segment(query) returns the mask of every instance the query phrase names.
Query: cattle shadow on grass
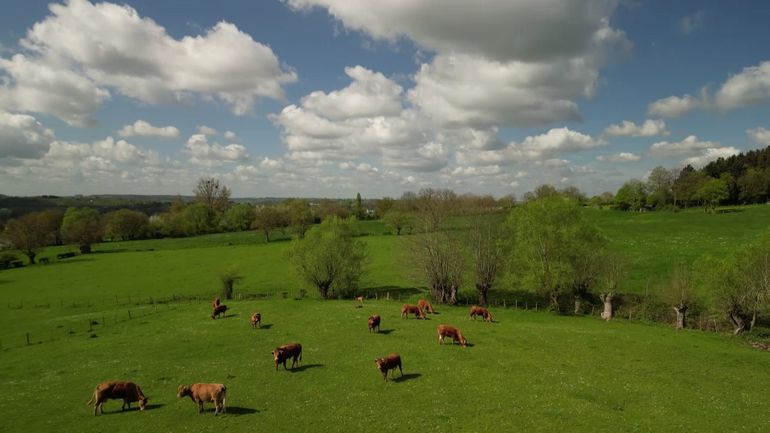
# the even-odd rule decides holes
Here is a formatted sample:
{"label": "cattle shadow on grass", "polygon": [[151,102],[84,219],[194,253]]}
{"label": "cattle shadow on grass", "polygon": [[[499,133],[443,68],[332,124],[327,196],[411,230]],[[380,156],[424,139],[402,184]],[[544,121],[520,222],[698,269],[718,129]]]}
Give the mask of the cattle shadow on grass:
{"label": "cattle shadow on grass", "polygon": [[396,330],[394,329],[382,329],[377,332],[378,334],[389,335]]}
{"label": "cattle shadow on grass", "polygon": [[145,406],[145,410],[152,410],[160,408],[166,405],[164,404],[149,404]]}
{"label": "cattle shadow on grass", "polygon": [[307,364],[299,366],[289,370],[292,373],[302,372],[308,369],[325,367],[325,365],[323,364]]}
{"label": "cattle shadow on grass", "polygon": [[268,330],[274,325],[272,324],[262,324],[262,325],[257,328],[259,329]]}
{"label": "cattle shadow on grass", "polygon": [[255,414],[261,412],[257,409],[240,407],[236,406],[227,406],[224,415],[233,415],[237,416]]}
{"label": "cattle shadow on grass", "polygon": [[[140,411],[139,406],[132,402],[133,406],[124,410],[118,407],[114,410],[105,410],[98,415],[113,415],[123,413],[135,412]],[[145,410],[152,410],[160,408],[166,405],[164,404],[149,404],[145,406]]]}
{"label": "cattle shadow on grass", "polygon": [[394,382],[398,383],[403,382],[421,377],[421,373],[409,373],[411,374],[406,374],[390,379]]}

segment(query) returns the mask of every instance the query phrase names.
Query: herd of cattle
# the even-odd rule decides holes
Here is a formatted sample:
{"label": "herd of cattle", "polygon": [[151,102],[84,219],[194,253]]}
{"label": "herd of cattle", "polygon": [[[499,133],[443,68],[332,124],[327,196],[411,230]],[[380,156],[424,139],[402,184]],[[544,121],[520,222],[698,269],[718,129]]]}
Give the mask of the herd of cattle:
{"label": "herd of cattle", "polygon": [[[128,381],[112,381],[98,384],[88,405],[94,403],[93,414],[103,413],[103,404],[110,399],[124,400],[121,410],[130,409],[131,403],[138,402],[140,410],[145,410],[148,399],[136,383]],[[205,403],[210,402],[214,404],[215,415],[226,412],[226,388],[225,384],[207,383],[196,383],[189,385],[179,385],[176,397],[181,398],[189,396],[198,408],[198,413],[203,413]],[[286,361],[292,360],[291,368],[294,369],[302,359],[302,347],[300,343],[291,343],[276,347],[272,352],[276,371],[281,363],[287,371]],[[396,353],[391,353],[384,357],[375,359],[376,368],[381,372],[386,383],[389,371],[397,368],[403,377],[401,356]],[[459,329],[449,325],[441,324],[437,327],[438,343],[443,344],[445,338],[452,338],[452,344],[457,343],[463,347],[467,347],[467,340]],[[435,314],[433,307],[427,300],[421,299],[417,305],[404,304],[401,309],[401,317],[406,318],[413,313],[417,319],[426,319],[426,313]],[[492,316],[487,308],[474,305],[470,307],[469,317],[474,320],[480,316],[485,322],[492,322]],[[211,319],[215,319],[226,312],[229,308],[217,297],[213,299]],[[380,332],[381,316],[374,314],[368,317],[369,332]],[[252,328],[261,327],[261,314],[255,311],[250,320]],[[357,301],[363,304],[363,298],[358,296]]]}

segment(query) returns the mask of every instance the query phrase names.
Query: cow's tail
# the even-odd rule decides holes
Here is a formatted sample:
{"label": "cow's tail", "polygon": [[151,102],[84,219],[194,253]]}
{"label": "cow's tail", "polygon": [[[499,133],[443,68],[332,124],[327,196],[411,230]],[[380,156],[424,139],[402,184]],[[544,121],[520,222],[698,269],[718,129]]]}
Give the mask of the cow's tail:
{"label": "cow's tail", "polygon": [[95,391],[91,398],[86,404],[88,406],[90,406],[92,402],[95,402],[96,400],[96,393]]}
{"label": "cow's tail", "polygon": [[226,412],[226,393],[227,389],[226,386],[223,385],[223,390],[222,407],[222,411],[223,413]]}

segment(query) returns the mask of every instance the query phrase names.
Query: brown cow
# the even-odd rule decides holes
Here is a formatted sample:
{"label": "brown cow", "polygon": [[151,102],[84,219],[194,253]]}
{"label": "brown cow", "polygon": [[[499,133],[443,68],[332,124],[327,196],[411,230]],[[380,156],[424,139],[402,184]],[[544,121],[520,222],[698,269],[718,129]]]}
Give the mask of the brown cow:
{"label": "brown cow", "polygon": [[216,309],[219,305],[220,307],[220,299],[219,297],[215,297],[212,302],[212,309]]}
{"label": "brown cow", "polygon": [[437,326],[438,339],[440,344],[443,344],[444,338],[448,337],[452,338],[452,345],[456,342],[460,344],[462,347],[466,347],[467,342],[465,338],[462,334],[460,330],[454,327],[447,325],[441,325]]}
{"label": "brown cow", "polygon": [[492,322],[492,316],[488,309],[483,307],[473,305],[470,308],[470,317],[475,320],[477,316],[482,316],[483,320],[488,322]]}
{"label": "brown cow", "polygon": [[259,312],[255,312],[251,317],[251,325],[254,330],[258,325],[261,329],[261,315]]}
{"label": "brown cow", "polygon": [[364,297],[365,296],[358,296],[354,299],[361,305],[363,305]]}
{"label": "brown cow", "polygon": [[226,411],[226,386],[223,384],[207,383],[195,383],[188,386],[184,385],[179,386],[177,394],[178,399],[186,396],[190,397],[192,401],[198,405],[198,413],[203,413],[204,402],[213,402],[215,407],[215,416]]}
{"label": "brown cow", "polygon": [[289,358],[293,358],[292,365],[292,370],[302,359],[302,345],[297,343],[288,344],[279,346],[271,352],[274,358],[275,366],[276,370],[278,370],[278,365],[282,363],[286,371],[287,369],[286,362]]}
{"label": "brown cow", "polygon": [[383,375],[384,380],[387,382],[387,375],[389,370],[394,369],[398,367],[402,377],[403,375],[401,360],[400,356],[396,353],[391,353],[383,358],[379,358],[375,359],[375,363],[377,368]]}
{"label": "brown cow", "polygon": [[217,318],[221,315],[224,315],[228,308],[226,305],[222,304],[213,309],[211,317],[213,319]]}
{"label": "brown cow", "polygon": [[129,381],[112,381],[98,384],[94,391],[93,397],[88,401],[87,406],[94,402],[94,413],[95,417],[99,413],[103,413],[103,404],[110,399],[123,399],[123,404],[120,410],[125,410],[133,402],[139,402],[140,410],[144,410],[147,403],[148,399],[143,393],[140,387],[134,383]]}
{"label": "brown cow", "polygon": [[376,327],[377,329],[376,333],[380,331],[380,326],[381,318],[379,315],[375,314],[373,315],[368,317],[368,327],[370,332],[372,332]]}
{"label": "brown cow", "polygon": [[401,311],[401,318],[404,318],[408,316],[408,314],[414,314],[416,318],[421,319],[425,319],[425,314],[419,306],[407,304],[403,304]]}
{"label": "brown cow", "polygon": [[418,302],[418,307],[424,311],[432,314],[436,314],[430,302],[424,299],[420,299]]}

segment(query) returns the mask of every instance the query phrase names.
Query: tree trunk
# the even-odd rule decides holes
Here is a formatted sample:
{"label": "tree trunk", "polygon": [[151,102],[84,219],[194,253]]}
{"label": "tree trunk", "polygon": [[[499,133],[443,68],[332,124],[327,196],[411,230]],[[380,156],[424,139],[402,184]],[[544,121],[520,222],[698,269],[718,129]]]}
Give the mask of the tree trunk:
{"label": "tree trunk", "polygon": [[92,249],[90,244],[83,244],[85,245],[80,245],[79,248],[82,254],[87,254],[91,253]]}
{"label": "tree trunk", "polygon": [[398,236],[400,235],[401,231],[401,227],[396,227],[397,235]]}
{"label": "tree trunk", "polygon": [[269,235],[269,230],[265,230],[264,233],[265,242],[268,243],[270,242]]}
{"label": "tree trunk", "polygon": [[322,299],[326,300],[328,297],[328,293],[330,284],[324,283],[318,285],[319,292],[321,296]]}
{"label": "tree trunk", "polygon": [[24,254],[29,258],[30,264],[35,264],[35,258],[37,255],[37,253],[32,251],[28,251]]}
{"label": "tree trunk", "polygon": [[751,331],[752,327],[753,320],[749,320],[748,316],[739,311],[729,311],[729,317],[734,327],[734,331],[733,334],[736,335],[743,333],[745,331]]}
{"label": "tree trunk", "polygon": [[488,288],[485,286],[477,283],[476,287],[478,292],[479,298],[479,305],[482,306],[486,307],[488,302]]}
{"label": "tree trunk", "polygon": [[678,306],[673,306],[673,308],[676,312],[676,329],[679,330],[686,328],[686,313],[688,309],[688,305],[680,305]]}
{"label": "tree trunk", "polygon": [[558,292],[552,292],[550,293],[549,294],[550,302],[552,307],[556,313],[560,313],[560,308],[558,300]]}
{"label": "tree trunk", "polygon": [[457,304],[457,295],[458,287],[454,285],[453,284],[450,288],[449,299],[449,304],[453,305]]}
{"label": "tree trunk", "polygon": [[575,295],[574,298],[574,314],[576,315],[580,314],[581,310],[582,302],[582,297],[579,295]]}
{"label": "tree trunk", "polygon": [[606,294],[600,294],[600,300],[602,300],[604,307],[603,311],[601,314],[601,318],[607,321],[611,320],[613,316],[613,309],[612,300],[614,296],[614,292],[610,292]]}

